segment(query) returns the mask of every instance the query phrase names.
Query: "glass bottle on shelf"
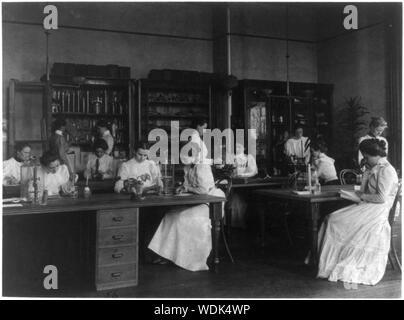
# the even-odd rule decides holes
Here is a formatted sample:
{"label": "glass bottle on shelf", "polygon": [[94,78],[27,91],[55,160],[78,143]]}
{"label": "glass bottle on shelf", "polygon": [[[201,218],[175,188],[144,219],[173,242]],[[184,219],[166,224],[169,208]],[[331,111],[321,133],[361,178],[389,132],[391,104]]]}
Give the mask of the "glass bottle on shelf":
{"label": "glass bottle on shelf", "polygon": [[118,123],[119,123],[117,119],[113,119],[113,122],[111,126],[111,133],[114,139],[116,139],[117,133],[117,129],[119,128]]}
{"label": "glass bottle on shelf", "polygon": [[117,92],[115,91],[113,91],[112,96],[113,96],[112,99],[112,114],[115,115],[117,114],[118,104],[119,103],[118,100]]}

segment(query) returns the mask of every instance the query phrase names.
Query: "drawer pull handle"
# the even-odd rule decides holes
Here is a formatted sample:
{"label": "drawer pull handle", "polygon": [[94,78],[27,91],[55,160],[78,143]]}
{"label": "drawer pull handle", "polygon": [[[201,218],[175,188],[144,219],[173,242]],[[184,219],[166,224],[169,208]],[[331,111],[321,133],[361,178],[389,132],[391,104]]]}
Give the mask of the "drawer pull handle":
{"label": "drawer pull handle", "polygon": [[124,254],[122,253],[114,253],[113,255],[112,253],[112,258],[117,259],[118,259],[124,256]]}
{"label": "drawer pull handle", "polygon": [[124,237],[124,235],[113,235],[112,238],[113,240],[117,240],[118,241],[123,239]]}
{"label": "drawer pull handle", "polygon": [[116,273],[111,273],[111,277],[114,278],[120,278],[122,274],[122,272],[114,272]]}
{"label": "drawer pull handle", "polygon": [[120,216],[118,217],[114,217],[111,219],[115,222],[122,222],[124,219],[124,217]]}

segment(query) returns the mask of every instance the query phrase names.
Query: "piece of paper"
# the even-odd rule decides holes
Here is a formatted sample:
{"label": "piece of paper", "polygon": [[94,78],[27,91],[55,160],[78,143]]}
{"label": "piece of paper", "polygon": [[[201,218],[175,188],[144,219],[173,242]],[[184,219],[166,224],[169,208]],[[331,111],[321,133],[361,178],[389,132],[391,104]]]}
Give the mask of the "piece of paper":
{"label": "piece of paper", "polygon": [[301,195],[309,195],[312,193],[309,191],[294,191],[296,190],[292,191],[294,194]]}
{"label": "piece of paper", "polygon": [[17,203],[23,200],[24,199],[16,197],[14,198],[7,198],[3,199],[3,203],[9,203],[14,202],[12,203]]}
{"label": "piece of paper", "polygon": [[6,203],[8,204],[3,204],[3,208],[10,207],[21,207],[24,205],[17,203]]}
{"label": "piece of paper", "polygon": [[175,194],[175,196],[189,196],[193,194],[191,193],[178,193],[180,194]]}
{"label": "piece of paper", "polygon": [[362,201],[361,200],[358,195],[354,192],[352,191],[340,190],[340,196],[345,199],[358,203]]}

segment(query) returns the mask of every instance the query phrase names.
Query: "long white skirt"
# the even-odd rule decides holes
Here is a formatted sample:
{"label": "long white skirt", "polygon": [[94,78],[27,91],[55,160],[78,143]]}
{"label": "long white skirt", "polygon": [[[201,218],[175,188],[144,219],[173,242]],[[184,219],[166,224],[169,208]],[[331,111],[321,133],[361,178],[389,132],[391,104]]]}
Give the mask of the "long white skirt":
{"label": "long white skirt", "polygon": [[[165,215],[161,222],[148,247],[159,255],[171,261],[182,268],[192,271],[197,271],[208,270],[207,260],[212,248],[211,227],[211,223],[209,215],[209,208],[207,204],[196,205],[198,206],[186,207],[178,207],[171,210]],[[223,192],[218,189],[214,189],[209,195],[224,196]]]}
{"label": "long white skirt", "polygon": [[390,226],[388,222],[388,217],[391,201],[381,204],[368,203],[354,204],[331,213],[321,227],[319,234],[319,244],[320,252],[318,277],[327,278],[331,281],[340,281],[370,285],[375,285],[380,281],[384,274],[387,262],[390,245]]}

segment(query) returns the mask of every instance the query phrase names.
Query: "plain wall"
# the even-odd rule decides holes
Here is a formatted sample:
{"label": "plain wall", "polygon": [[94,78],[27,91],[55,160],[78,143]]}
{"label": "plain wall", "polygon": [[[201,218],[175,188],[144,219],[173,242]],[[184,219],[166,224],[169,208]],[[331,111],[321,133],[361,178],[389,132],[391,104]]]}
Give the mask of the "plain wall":
{"label": "plain wall", "polygon": [[[319,41],[317,45],[318,69],[318,83],[334,83],[333,108],[333,134],[334,138],[333,145],[334,152],[338,149],[334,147],[346,142],[338,126],[338,112],[344,105],[346,99],[353,97],[360,97],[363,106],[367,108],[370,113],[362,119],[369,121],[370,116],[381,116],[386,117],[386,70],[385,47],[385,37],[384,24],[380,23],[383,19],[383,5],[372,5],[366,6],[358,5],[359,23],[359,29],[351,32],[344,29],[342,23],[342,15],[344,4],[330,6],[319,11]],[[364,129],[360,135],[366,134],[368,130]]]}
{"label": "plain wall", "polygon": [[[169,68],[212,72],[211,21],[211,10],[209,6],[186,4],[136,4],[132,3],[118,4],[105,3],[101,4],[57,3],[60,29],[51,31],[49,49],[50,63],[57,62],[92,64],[117,64],[131,67],[131,78],[145,78],[151,69]],[[3,4],[3,21],[31,22],[41,24],[37,26],[19,24],[3,23],[3,75],[4,81],[14,78],[26,80],[38,80],[45,71],[45,36],[42,24],[44,4]],[[112,30],[146,33],[153,35],[138,35],[103,31]],[[68,29],[62,26],[69,26],[99,29],[95,30]],[[162,37],[157,35],[177,36],[202,39],[203,40]]]}
{"label": "plain wall", "polygon": [[286,38],[290,39],[289,44],[289,80],[300,82],[317,82],[317,55],[315,39],[316,35],[316,23],[314,9],[308,5],[288,4],[288,14],[286,5],[281,3],[257,3],[253,4],[237,4],[231,5],[231,32],[237,34],[231,38],[232,68],[232,74],[241,79],[252,79],[263,80],[286,81]]}

